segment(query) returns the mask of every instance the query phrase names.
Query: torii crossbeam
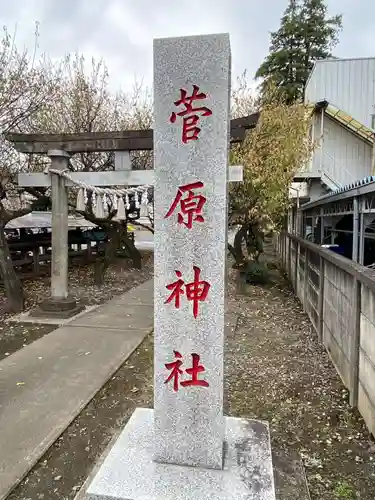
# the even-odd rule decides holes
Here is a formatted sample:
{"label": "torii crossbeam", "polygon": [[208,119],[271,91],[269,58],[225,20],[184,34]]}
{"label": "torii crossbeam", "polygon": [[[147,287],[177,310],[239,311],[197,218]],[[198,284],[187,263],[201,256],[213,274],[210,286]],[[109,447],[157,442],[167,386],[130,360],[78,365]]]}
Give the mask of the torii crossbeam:
{"label": "torii crossbeam", "polygon": [[[75,181],[82,181],[93,186],[153,185],[154,181],[154,170],[146,170],[132,171],[131,167],[129,150],[152,150],[153,142],[153,130],[144,131],[112,132],[58,135],[54,134],[7,134],[6,138],[13,143],[17,151],[28,154],[47,154],[51,160],[51,166],[53,170],[67,171],[71,154],[82,152],[115,151],[115,170],[104,172],[70,172],[73,182],[65,179],[61,175],[40,173],[19,173],[18,178],[19,187],[51,187],[52,205],[52,244],[51,267],[51,295],[34,314],[40,316],[51,316],[61,318],[70,317],[78,313],[83,307],[78,307],[74,299],[68,296],[68,197],[67,188],[73,185]],[[255,127],[259,117],[258,113],[231,121],[231,143],[241,142],[244,138],[246,130]],[[242,166],[231,166],[228,177],[229,182],[242,182]]]}

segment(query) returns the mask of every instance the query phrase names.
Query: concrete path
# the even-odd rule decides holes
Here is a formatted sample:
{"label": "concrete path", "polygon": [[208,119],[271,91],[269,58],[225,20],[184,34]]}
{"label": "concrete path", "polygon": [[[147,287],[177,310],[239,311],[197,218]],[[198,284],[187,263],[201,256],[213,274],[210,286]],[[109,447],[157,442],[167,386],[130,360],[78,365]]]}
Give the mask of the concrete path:
{"label": "concrete path", "polygon": [[153,327],[153,281],[149,281],[119,297],[87,313],[22,349],[0,362],[0,500],[3,500],[20,481],[99,390],[138,346]]}

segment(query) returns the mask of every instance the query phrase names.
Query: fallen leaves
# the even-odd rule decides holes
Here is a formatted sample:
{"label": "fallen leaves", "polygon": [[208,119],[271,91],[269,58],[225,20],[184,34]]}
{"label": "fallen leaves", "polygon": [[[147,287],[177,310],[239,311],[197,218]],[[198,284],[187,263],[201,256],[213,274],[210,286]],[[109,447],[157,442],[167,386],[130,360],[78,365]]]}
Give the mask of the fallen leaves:
{"label": "fallen leaves", "polygon": [[[124,293],[133,287],[152,277],[153,269],[153,260],[151,254],[145,254],[142,270],[129,268],[128,261],[120,260],[111,266],[104,285],[99,288],[92,284],[93,280],[93,265],[79,266],[69,269],[69,283],[70,293],[79,302],[89,306],[101,304],[120,294]],[[58,326],[33,323],[18,323],[11,321],[12,315],[4,311],[0,306],[0,359],[9,356],[21,348],[25,348],[34,341],[53,331]],[[26,298],[26,310],[32,309],[50,295],[50,277],[45,277],[32,280],[25,280],[23,284]],[[0,289],[0,304],[4,301],[4,291]],[[90,351],[82,355],[91,355]]]}
{"label": "fallen leaves", "polygon": [[228,402],[225,412],[229,415],[264,419],[270,421],[271,437],[275,449],[283,449],[299,453],[306,469],[311,498],[322,500],[330,500],[334,498],[333,490],[338,481],[345,480],[351,484],[362,500],[375,499],[375,458],[368,450],[375,454],[375,444],[368,445],[370,436],[361,419],[356,417],[356,411],[349,407],[348,391],[344,388],[324,347],[319,343],[317,336],[287,284],[276,276],[273,283],[266,287],[249,286],[247,296],[237,295],[235,289],[235,271],[230,271],[228,301],[230,305],[229,312],[238,316],[237,327],[227,335],[226,356],[226,376],[225,383]]}

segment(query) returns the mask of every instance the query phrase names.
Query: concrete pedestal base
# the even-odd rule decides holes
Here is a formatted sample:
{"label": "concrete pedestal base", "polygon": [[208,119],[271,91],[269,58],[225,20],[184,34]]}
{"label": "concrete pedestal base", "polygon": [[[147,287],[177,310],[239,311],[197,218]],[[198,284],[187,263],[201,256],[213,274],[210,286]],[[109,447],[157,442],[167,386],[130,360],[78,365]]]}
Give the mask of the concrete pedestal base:
{"label": "concrete pedestal base", "polygon": [[217,470],[156,463],[153,459],[153,431],[153,410],[137,408],[120,436],[104,461],[86,492],[88,500],[261,500],[275,500],[275,493],[268,423],[262,421],[238,419],[227,417],[226,424],[224,470]]}
{"label": "concrete pedestal base", "polygon": [[74,316],[86,308],[82,305],[77,305],[76,301],[73,297],[68,297],[64,299],[50,297],[41,303],[41,304],[38,308],[31,312],[31,316],[38,318],[43,317],[54,318],[58,318],[65,319]]}

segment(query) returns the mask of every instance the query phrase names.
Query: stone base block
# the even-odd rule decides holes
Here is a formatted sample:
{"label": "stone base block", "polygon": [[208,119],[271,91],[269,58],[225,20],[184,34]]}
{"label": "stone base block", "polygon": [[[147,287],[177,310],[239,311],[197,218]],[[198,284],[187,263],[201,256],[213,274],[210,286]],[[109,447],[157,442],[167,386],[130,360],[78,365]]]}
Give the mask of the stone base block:
{"label": "stone base block", "polygon": [[86,495],[88,500],[246,500],[275,500],[275,493],[268,423],[262,421],[241,419],[226,417],[225,457],[223,470],[218,470],[157,463],[153,461],[153,410],[137,408],[122,433],[107,456],[87,490]]}
{"label": "stone base block", "polygon": [[66,319],[76,315],[84,310],[85,306],[81,305],[77,305],[75,298],[70,297],[58,299],[51,297],[41,303],[38,308],[31,312],[31,316],[38,318],[42,317]]}

